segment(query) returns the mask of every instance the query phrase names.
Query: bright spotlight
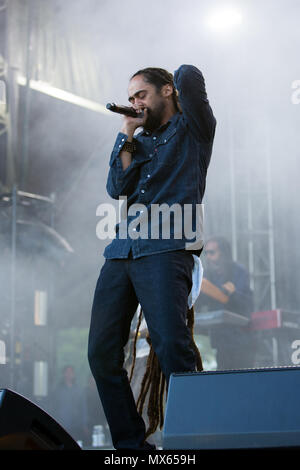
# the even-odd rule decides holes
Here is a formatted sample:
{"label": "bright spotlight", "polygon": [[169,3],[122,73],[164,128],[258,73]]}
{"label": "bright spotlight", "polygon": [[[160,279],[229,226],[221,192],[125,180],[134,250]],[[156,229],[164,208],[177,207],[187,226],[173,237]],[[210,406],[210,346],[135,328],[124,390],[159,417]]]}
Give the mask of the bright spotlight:
{"label": "bright spotlight", "polygon": [[[46,82],[40,81],[30,80],[29,86],[32,89],[56,98],[85,108],[90,110],[108,115],[112,115],[112,113],[107,110],[105,106],[99,103],[92,101],[58,88],[54,87]],[[19,75],[17,79],[18,84],[22,86],[26,85],[27,81],[26,77]]]}
{"label": "bright spotlight", "polygon": [[211,13],[211,14],[207,19],[207,26],[212,30],[218,32],[226,32],[239,25],[242,23],[242,17],[241,13],[237,10],[233,8],[229,7],[218,9]]}

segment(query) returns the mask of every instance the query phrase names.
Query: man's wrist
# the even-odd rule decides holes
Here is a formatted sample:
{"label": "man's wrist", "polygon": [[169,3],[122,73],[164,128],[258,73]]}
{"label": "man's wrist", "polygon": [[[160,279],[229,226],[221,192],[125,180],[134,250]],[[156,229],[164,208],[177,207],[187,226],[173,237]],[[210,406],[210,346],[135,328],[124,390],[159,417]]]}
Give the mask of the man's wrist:
{"label": "man's wrist", "polygon": [[219,288],[225,295],[230,296],[231,294],[231,292],[227,289],[225,288],[227,287],[221,286]]}
{"label": "man's wrist", "polygon": [[121,132],[122,133],[128,136],[127,140],[128,142],[132,142],[133,138],[133,137],[135,130],[131,129],[129,129],[126,127],[122,127]]}
{"label": "man's wrist", "polygon": [[135,152],[136,150],[136,146],[134,142],[130,141],[127,140],[123,145],[122,150],[123,151],[131,153],[131,154]]}

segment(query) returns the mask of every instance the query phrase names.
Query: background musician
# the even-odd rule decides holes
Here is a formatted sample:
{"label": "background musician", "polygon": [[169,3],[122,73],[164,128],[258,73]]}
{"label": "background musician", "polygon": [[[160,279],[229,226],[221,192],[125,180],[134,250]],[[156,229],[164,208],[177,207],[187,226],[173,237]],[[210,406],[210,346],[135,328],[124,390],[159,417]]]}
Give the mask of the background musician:
{"label": "background musician", "polygon": [[[253,310],[253,293],[250,288],[249,274],[246,268],[232,259],[231,247],[228,241],[222,237],[215,236],[208,239],[205,245],[204,253],[205,255],[205,263],[203,279],[200,294],[195,304],[195,311],[200,312],[208,311],[225,310],[248,317]],[[255,347],[253,335],[245,328],[239,326],[227,325],[222,325],[222,327],[212,328],[210,337],[211,346],[217,350],[216,357],[218,369],[229,369],[253,367]]]}

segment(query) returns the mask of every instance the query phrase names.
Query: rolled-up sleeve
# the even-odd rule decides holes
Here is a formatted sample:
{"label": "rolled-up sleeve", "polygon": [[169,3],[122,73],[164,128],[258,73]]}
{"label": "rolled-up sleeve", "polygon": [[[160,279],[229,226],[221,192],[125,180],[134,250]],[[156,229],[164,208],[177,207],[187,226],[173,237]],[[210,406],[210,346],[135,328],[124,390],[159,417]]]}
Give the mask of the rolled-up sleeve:
{"label": "rolled-up sleeve", "polygon": [[174,73],[174,83],[178,93],[179,101],[183,114],[188,126],[196,139],[209,143],[213,141],[215,133],[216,121],[209,103],[207,96],[204,77],[199,69],[192,65],[181,65]]}
{"label": "rolled-up sleeve", "polygon": [[121,151],[124,144],[127,140],[128,136],[122,133],[119,133],[116,139],[111,155],[109,165],[109,170],[106,187],[108,193],[112,198],[117,199],[121,196],[127,196],[131,195],[134,191],[138,183],[139,177],[139,169],[133,157],[131,164],[123,171],[122,163],[119,157]]}

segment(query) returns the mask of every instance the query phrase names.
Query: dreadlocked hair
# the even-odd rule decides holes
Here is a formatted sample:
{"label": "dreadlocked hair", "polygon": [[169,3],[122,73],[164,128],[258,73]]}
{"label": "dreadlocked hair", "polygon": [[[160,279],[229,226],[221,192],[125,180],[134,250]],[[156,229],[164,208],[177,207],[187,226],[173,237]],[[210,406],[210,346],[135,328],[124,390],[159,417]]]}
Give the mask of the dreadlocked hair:
{"label": "dreadlocked hair", "polygon": [[177,111],[181,111],[180,105],[178,99],[178,94],[174,84],[173,78],[173,74],[164,69],[160,68],[152,67],[147,67],[149,68],[142,69],[136,72],[131,78],[131,79],[138,75],[142,75],[145,81],[155,86],[158,92],[163,86],[167,84],[172,85],[173,89],[172,98],[174,106]]}
{"label": "dreadlocked hair", "polygon": [[[150,349],[147,361],[145,373],[142,381],[139,395],[136,403],[139,414],[142,415],[147,395],[149,393],[147,413],[149,424],[146,434],[146,438],[157,430],[158,426],[162,429],[164,422],[164,398],[167,394],[167,385],[165,377],[161,370],[158,359],[154,351],[149,334],[148,334],[146,338],[149,345]],[[194,309],[193,307],[187,311],[187,325],[191,332],[191,345],[196,357],[196,370],[200,372],[203,370],[203,366],[201,356],[197,346],[194,340]],[[133,347],[133,356],[130,377],[130,381],[132,380],[134,368],[136,360],[136,345],[143,314],[142,309],[140,309]]]}

